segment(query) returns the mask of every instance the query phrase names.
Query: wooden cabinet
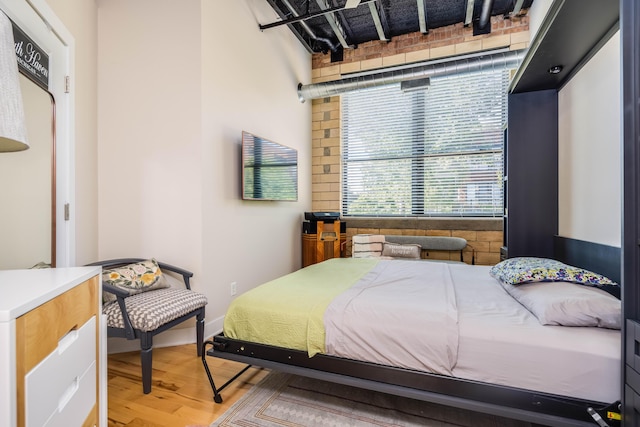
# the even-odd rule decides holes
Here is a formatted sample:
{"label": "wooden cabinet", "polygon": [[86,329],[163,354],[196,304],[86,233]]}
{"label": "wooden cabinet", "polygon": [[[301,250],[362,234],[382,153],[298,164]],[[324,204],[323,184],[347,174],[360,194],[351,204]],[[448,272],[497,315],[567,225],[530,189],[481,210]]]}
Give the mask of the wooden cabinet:
{"label": "wooden cabinet", "polygon": [[0,341],[5,351],[0,362],[0,377],[9,378],[0,391],[0,425],[24,427],[41,426],[98,426],[102,392],[100,362],[101,351],[100,272],[99,266],[61,269],[0,271],[0,293],[7,296],[0,304]]}
{"label": "wooden cabinet", "polygon": [[308,221],[303,223],[302,244],[302,266],[305,267],[332,258],[341,257],[346,240],[345,222],[335,221],[331,223],[320,221]]}

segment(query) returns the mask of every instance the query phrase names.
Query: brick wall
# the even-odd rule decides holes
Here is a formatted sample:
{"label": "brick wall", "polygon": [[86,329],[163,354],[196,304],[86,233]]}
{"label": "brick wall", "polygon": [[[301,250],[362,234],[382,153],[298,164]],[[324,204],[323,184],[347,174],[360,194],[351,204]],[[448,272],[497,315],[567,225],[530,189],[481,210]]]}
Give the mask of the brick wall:
{"label": "brick wall", "polygon": [[[313,83],[337,80],[346,74],[431,60],[446,57],[499,48],[520,49],[527,47],[529,41],[528,16],[516,18],[491,17],[491,34],[473,36],[471,27],[466,28],[461,24],[431,30],[425,35],[418,32],[393,38],[390,42],[376,41],[365,43],[354,49],[346,49],[342,61],[331,63],[330,54],[314,54],[312,60],[312,73]],[[312,211],[340,211],[340,96],[312,100]],[[469,242],[469,247],[465,254],[465,261],[470,262],[472,250],[477,264],[493,264],[499,260],[499,251],[502,244],[502,231],[490,230],[420,229],[396,228],[391,232],[377,230],[375,234],[442,235],[465,237]],[[356,228],[350,228],[347,220],[347,231],[348,237],[358,233],[369,233]],[[443,254],[433,254],[434,258]]]}
{"label": "brick wall", "polygon": [[[409,228],[403,229],[363,228],[349,227],[347,222],[346,243],[344,257],[351,257],[352,239],[354,235],[359,234],[407,235],[410,236],[431,236],[460,237],[467,240],[467,246],[463,252],[463,261],[470,264],[473,262],[478,265],[492,265],[500,261],[500,257],[499,250],[502,245],[502,231],[480,230],[435,230],[413,229]],[[425,259],[460,261],[460,254],[456,251],[427,251],[423,250],[421,256]]]}

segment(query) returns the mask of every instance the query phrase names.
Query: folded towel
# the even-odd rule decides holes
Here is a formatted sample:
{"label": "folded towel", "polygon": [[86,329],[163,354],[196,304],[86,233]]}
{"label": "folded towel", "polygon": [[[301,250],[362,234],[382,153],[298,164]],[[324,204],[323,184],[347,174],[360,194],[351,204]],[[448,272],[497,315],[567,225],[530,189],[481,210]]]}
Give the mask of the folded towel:
{"label": "folded towel", "polygon": [[384,235],[362,234],[354,235],[352,241],[352,257],[357,258],[363,258],[380,257],[382,253],[384,241]]}
{"label": "folded towel", "polygon": [[384,243],[385,241],[385,236],[383,235],[367,234],[356,234],[358,235],[354,235],[352,240],[354,244],[355,243],[363,244],[370,243]]}
{"label": "folded towel", "polygon": [[355,258],[377,258],[381,257],[381,252],[375,251],[365,251],[361,252],[352,252],[352,257]]}
{"label": "folded towel", "polygon": [[355,252],[363,252],[374,251],[382,253],[383,249],[383,243],[356,243],[354,242],[352,247],[352,251]]}

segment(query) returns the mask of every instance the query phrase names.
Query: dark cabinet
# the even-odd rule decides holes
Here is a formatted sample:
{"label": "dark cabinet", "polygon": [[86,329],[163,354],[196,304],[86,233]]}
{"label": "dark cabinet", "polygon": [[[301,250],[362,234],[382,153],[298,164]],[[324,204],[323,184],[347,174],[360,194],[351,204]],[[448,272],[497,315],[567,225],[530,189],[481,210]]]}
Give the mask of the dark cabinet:
{"label": "dark cabinet", "polygon": [[622,249],[623,257],[622,266],[623,316],[626,320],[623,330],[625,339],[624,344],[624,411],[623,416],[624,426],[640,426],[640,288],[638,284],[640,280],[640,176],[640,76],[640,3],[636,0],[620,0],[623,103],[623,221]]}
{"label": "dark cabinet", "polygon": [[508,113],[507,148],[505,152],[506,165],[505,198],[506,202],[504,232],[507,257],[526,256],[553,257],[553,239],[558,230],[558,110],[557,91],[576,74],[618,29],[619,3],[614,0],[556,0],[551,5],[521,65],[514,75],[508,99]]}
{"label": "dark cabinet", "polygon": [[[623,341],[621,371],[624,382],[623,393],[623,426],[640,426],[640,297],[640,181],[640,2],[636,0],[556,0],[552,4],[535,37],[521,67],[516,73],[510,89],[508,130],[508,199],[507,248],[509,257],[525,253],[546,252],[548,248],[547,235],[557,228],[557,188],[547,196],[556,200],[546,206],[554,213],[544,212],[541,205],[527,212],[527,208],[544,199],[541,192],[545,185],[540,179],[548,170],[557,181],[557,166],[546,165],[535,150],[551,150],[553,144],[557,144],[557,128],[553,142],[541,139],[539,132],[551,135],[557,124],[557,99],[554,93],[562,88],[616,32],[620,30],[622,65],[622,90],[623,170],[621,174],[623,181],[622,265]],[[560,66],[560,73],[554,74],[548,71],[555,66]],[[547,108],[554,108],[556,117],[548,113]],[[543,221],[553,221],[553,225],[545,226]],[[518,146],[525,143],[533,145],[528,148]],[[541,236],[532,236],[535,228]],[[531,224],[532,230],[526,231],[527,224]],[[546,162],[558,158],[546,157]],[[527,117],[531,124],[523,123]],[[527,191],[521,195],[519,188]]]}
{"label": "dark cabinet", "polygon": [[524,93],[510,94],[508,100],[508,125],[506,138],[507,146],[505,153],[505,221],[504,228],[505,244],[508,257],[526,256],[553,257],[553,238],[558,232],[558,114],[557,91],[552,89]]}

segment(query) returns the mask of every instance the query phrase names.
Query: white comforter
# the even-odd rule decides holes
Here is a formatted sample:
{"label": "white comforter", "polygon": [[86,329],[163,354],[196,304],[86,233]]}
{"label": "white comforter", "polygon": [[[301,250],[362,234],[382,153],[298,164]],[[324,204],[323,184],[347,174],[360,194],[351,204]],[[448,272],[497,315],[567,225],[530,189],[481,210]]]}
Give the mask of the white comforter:
{"label": "white comforter", "polygon": [[448,263],[429,263],[430,268],[425,269],[421,262],[394,260],[380,262],[355,285],[332,301],[324,315],[326,349],[328,354],[360,360],[372,360],[382,364],[451,375],[457,359],[458,349],[458,317],[455,292]]}
{"label": "white comforter", "polygon": [[612,402],[620,398],[620,331],[591,327],[542,326],[534,315],[510,296],[489,273],[489,267],[417,261],[382,260],[354,286],[333,300],[324,314],[326,352],[336,356],[492,383],[603,402]]}

